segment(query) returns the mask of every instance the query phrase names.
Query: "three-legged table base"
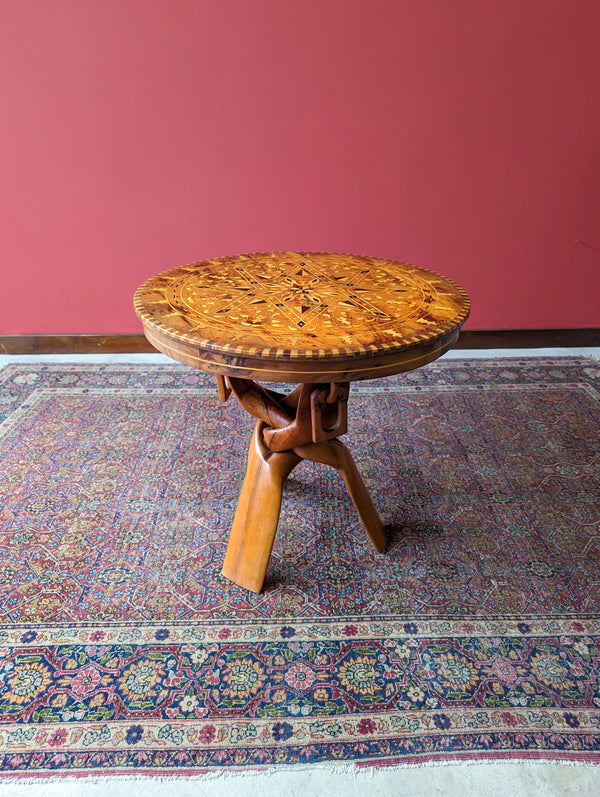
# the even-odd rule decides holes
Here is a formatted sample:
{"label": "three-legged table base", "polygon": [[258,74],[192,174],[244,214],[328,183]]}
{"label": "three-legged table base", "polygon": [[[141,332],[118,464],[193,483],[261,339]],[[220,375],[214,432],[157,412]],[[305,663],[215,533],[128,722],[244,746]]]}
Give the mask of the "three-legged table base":
{"label": "three-legged table base", "polygon": [[[281,506],[284,483],[295,466],[303,459],[322,463],[336,468],[342,476],[360,518],[375,548],[380,552],[385,551],[386,541],[382,523],[347,447],[336,438],[346,431],[346,408],[348,385],[302,385],[286,397],[263,388],[250,381],[231,378],[231,388],[242,405],[258,418],[249,449],[246,472],[231,532],[222,570],[224,576],[240,586],[257,593],[261,591],[276,532]],[[219,394],[224,401],[230,392],[220,379]]]}

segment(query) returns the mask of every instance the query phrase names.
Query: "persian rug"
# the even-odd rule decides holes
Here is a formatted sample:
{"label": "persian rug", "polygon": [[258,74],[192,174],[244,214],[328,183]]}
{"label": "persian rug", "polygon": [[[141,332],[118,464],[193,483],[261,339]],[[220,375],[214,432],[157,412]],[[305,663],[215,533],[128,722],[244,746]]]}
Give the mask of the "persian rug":
{"label": "persian rug", "polygon": [[242,478],[253,422],[233,400],[220,405],[213,378],[182,366],[29,364],[7,366],[0,371],[0,766],[5,776],[148,774],[166,776],[326,761],[378,765],[511,757],[600,762],[600,544],[599,403],[600,363],[588,358],[443,360],[414,372],[352,386],[348,443],[387,528],[388,551],[380,555],[372,548],[336,471],[304,461],[286,484],[280,524],[263,594],[253,595],[227,581],[219,574]]}

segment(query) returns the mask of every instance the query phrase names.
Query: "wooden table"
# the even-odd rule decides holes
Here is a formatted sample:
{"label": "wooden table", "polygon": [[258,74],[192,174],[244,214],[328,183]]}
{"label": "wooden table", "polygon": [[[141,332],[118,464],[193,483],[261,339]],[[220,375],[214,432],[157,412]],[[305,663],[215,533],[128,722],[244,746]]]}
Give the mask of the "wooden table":
{"label": "wooden table", "polygon": [[[350,381],[386,376],[419,367],[438,358],[454,344],[470,310],[467,294],[450,280],[412,265],[363,256],[317,253],[280,252],[226,257],[194,263],[162,273],[146,281],[135,293],[134,304],[148,340],[159,350],[177,361],[216,374],[219,397],[225,402],[232,391],[243,407],[257,419],[249,451],[246,473],[224,561],[222,575],[246,589],[260,593],[275,536],[285,479],[303,458],[335,467],[341,474],[367,532],[377,550],[383,553],[386,543],[383,526],[347,447],[337,439],[347,431],[347,405]],[[261,387],[255,380],[300,383],[287,395]]]}

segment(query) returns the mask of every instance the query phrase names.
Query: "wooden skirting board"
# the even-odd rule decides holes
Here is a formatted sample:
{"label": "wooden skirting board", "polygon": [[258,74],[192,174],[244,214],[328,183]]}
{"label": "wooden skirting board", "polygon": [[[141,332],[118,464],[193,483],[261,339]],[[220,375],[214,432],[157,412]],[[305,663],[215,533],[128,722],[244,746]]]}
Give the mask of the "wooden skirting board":
{"label": "wooden skirting board", "polygon": [[[54,354],[123,353],[150,353],[156,351],[142,334],[82,335],[36,335],[32,334],[20,335],[0,335],[0,354]],[[600,346],[600,328],[574,329],[508,330],[462,330],[458,343],[454,348],[463,349],[586,347]]]}

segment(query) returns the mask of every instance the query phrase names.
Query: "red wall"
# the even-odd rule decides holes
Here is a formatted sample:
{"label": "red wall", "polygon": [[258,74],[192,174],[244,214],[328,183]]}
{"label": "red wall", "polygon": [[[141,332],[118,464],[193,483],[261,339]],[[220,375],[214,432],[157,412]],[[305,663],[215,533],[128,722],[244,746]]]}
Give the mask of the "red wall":
{"label": "red wall", "polygon": [[289,248],[356,252],[406,260],[444,273],[462,283],[474,299],[470,328],[600,327],[600,2],[591,0],[301,0],[2,0],[0,7],[0,264],[3,286],[0,333],[124,333],[141,331],[130,305],[136,284],[159,270],[220,254]]}

